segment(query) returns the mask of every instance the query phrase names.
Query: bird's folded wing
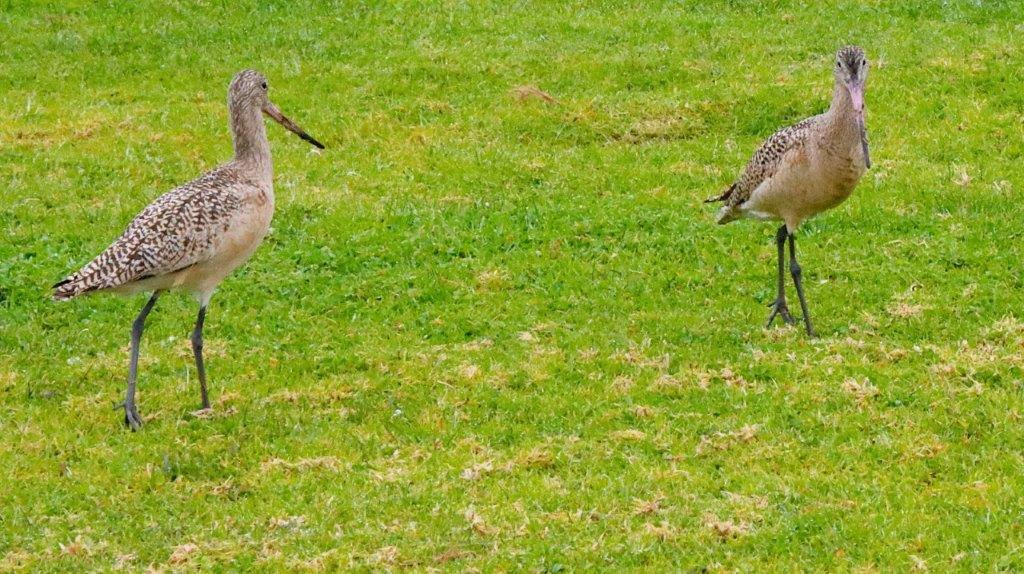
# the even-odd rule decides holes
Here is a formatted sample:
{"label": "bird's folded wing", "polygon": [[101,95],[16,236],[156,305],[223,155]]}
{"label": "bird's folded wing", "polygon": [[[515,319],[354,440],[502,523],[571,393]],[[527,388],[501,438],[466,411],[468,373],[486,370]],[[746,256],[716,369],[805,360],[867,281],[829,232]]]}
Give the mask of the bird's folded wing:
{"label": "bird's folded wing", "polygon": [[164,194],[144,209],[129,225],[123,234],[98,256],[76,273],[57,285],[68,284],[78,293],[116,287],[151,277],[175,272],[207,260],[217,251],[219,237],[224,235],[242,204],[238,196],[225,189],[213,190],[204,185],[204,177]]}
{"label": "bird's folded wing", "polygon": [[721,199],[731,206],[739,206],[749,199],[754,190],[765,181],[771,178],[782,164],[787,154],[804,145],[812,125],[816,118],[809,118],[799,123],[781,129],[768,138],[756,151],[739,178]]}

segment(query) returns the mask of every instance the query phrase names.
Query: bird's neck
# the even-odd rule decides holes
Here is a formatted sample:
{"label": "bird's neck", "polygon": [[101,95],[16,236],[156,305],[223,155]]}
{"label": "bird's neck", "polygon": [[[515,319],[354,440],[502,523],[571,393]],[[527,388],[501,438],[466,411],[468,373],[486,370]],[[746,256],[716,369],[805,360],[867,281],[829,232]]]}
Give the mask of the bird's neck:
{"label": "bird's neck", "polygon": [[235,162],[245,165],[256,172],[264,182],[270,183],[272,176],[272,164],[270,150],[264,122],[259,108],[251,107],[231,111],[231,128],[234,142]]}
{"label": "bird's neck", "polygon": [[848,88],[837,80],[834,87],[834,91],[831,105],[826,115],[828,127],[838,135],[846,135],[852,138],[860,138],[860,129],[857,122],[857,116]]}

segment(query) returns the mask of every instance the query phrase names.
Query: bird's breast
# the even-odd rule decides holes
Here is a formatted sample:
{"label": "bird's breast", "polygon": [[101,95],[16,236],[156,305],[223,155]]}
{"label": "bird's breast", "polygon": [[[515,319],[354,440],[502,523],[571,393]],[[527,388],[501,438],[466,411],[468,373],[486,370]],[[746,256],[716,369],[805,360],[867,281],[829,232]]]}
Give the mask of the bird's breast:
{"label": "bird's breast", "polygon": [[273,209],[274,198],[272,190],[269,190],[260,188],[252,194],[251,201],[258,208],[268,208]]}

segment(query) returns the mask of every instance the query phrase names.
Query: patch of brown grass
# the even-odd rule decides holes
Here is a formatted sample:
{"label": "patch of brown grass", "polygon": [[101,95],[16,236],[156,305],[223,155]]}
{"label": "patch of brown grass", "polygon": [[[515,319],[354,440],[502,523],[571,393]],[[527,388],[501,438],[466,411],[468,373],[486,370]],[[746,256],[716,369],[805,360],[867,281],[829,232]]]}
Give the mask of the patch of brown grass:
{"label": "patch of brown grass", "polygon": [[717,432],[710,435],[706,435],[702,436],[699,443],[696,448],[697,455],[700,455],[711,450],[723,451],[739,444],[752,442],[756,437],[760,429],[760,425],[746,425],[733,431],[725,432]]}
{"label": "patch of brown grass", "polygon": [[305,458],[292,461],[287,461],[279,458],[275,458],[264,461],[260,464],[261,471],[265,473],[277,469],[288,471],[293,471],[304,472],[318,470],[324,470],[334,472],[341,472],[346,466],[338,457],[328,456],[322,457]]}
{"label": "patch of brown grass", "polygon": [[650,500],[635,500],[634,503],[633,514],[639,516],[648,516],[658,513],[662,508],[662,503],[665,499],[665,496],[660,494]]}
{"label": "patch of brown grass", "polygon": [[507,272],[500,269],[490,269],[481,272],[476,276],[475,281],[477,289],[486,292],[491,292],[500,290],[508,285],[509,279]]}
{"label": "patch of brown grass", "polygon": [[917,304],[912,304],[905,302],[895,302],[887,307],[887,312],[894,317],[904,319],[916,317],[922,314],[925,308],[923,305]]}
{"label": "patch of brown grass", "polygon": [[174,548],[174,549],[168,559],[168,563],[175,565],[182,565],[190,561],[194,555],[200,550],[197,544],[191,543],[185,543]]}
{"label": "patch of brown grass", "polygon": [[554,456],[550,451],[540,447],[535,447],[517,457],[517,465],[522,468],[540,469],[553,467],[555,462]]}
{"label": "patch of brown grass", "polygon": [[662,542],[670,541],[676,538],[677,534],[676,530],[666,521],[662,521],[658,524],[646,523],[644,526],[644,530],[646,534]]}
{"label": "patch of brown grass", "polygon": [[729,520],[721,520],[716,516],[712,514],[706,514],[703,519],[703,524],[716,536],[724,540],[732,539],[744,536],[750,532],[750,525],[744,521],[736,522]]}
{"label": "patch of brown grass", "polygon": [[463,516],[469,524],[470,529],[475,533],[481,536],[490,536],[498,532],[495,528],[488,526],[482,516],[477,512],[473,506],[470,506],[464,511]]}
{"label": "patch of brown grass", "polygon": [[865,404],[880,393],[879,389],[875,386],[866,378],[860,381],[854,378],[848,378],[842,384],[842,389],[847,393],[852,396],[858,404]]}
{"label": "patch of brown grass", "polygon": [[619,442],[638,442],[646,439],[646,433],[637,429],[627,429],[613,432],[608,435],[613,439]]}
{"label": "patch of brown grass", "polygon": [[399,549],[395,546],[386,546],[377,550],[369,557],[371,562],[375,564],[390,565],[396,565],[399,559]]}
{"label": "patch of brown grass", "polygon": [[471,551],[454,548],[450,548],[439,554],[433,558],[434,563],[439,564],[445,564],[449,562],[475,556],[475,554]]}
{"label": "patch of brown grass", "polygon": [[460,478],[469,481],[474,481],[484,476],[493,472],[495,468],[492,460],[487,460],[482,462],[474,464],[464,469],[460,474]]}
{"label": "patch of brown grass", "polygon": [[540,101],[549,104],[557,104],[558,100],[546,92],[534,85],[522,85],[513,88],[511,91],[512,96],[521,103],[532,101]]}

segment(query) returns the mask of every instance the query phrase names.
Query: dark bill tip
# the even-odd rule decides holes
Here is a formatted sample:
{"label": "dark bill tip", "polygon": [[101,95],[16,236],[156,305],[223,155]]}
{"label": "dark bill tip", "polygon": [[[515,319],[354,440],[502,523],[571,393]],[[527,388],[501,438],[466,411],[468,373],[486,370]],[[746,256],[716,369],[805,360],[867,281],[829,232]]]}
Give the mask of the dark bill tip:
{"label": "dark bill tip", "polygon": [[870,169],[872,165],[870,157],[869,146],[863,114],[862,113],[857,117],[857,122],[860,133],[861,146],[866,168]]}
{"label": "dark bill tip", "polygon": [[300,138],[308,142],[317,148],[322,150],[326,147],[320,142],[308,134],[303,132],[298,134]]}
{"label": "dark bill tip", "polygon": [[268,101],[263,108],[263,112],[287,129],[319,149],[325,149],[325,146],[307,133],[293,121],[282,114],[278,108]]}

